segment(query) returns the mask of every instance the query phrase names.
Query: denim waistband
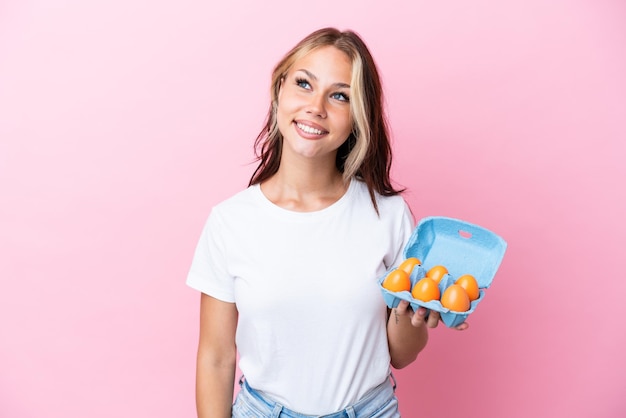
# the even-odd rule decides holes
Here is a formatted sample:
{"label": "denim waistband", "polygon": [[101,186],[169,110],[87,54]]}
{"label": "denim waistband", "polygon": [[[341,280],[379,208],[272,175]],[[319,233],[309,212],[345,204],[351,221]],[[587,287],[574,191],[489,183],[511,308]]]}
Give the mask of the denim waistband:
{"label": "denim waistband", "polygon": [[396,384],[396,379],[391,373],[388,378],[382,383],[369,391],[357,402],[345,408],[340,411],[325,415],[308,415],[299,413],[295,411],[291,410],[268,398],[259,392],[251,388],[243,376],[241,378],[239,382],[243,390],[247,391],[250,395],[263,404],[277,416],[289,418],[355,418],[364,408],[369,407],[368,403],[372,399],[386,392],[391,399],[394,395]]}

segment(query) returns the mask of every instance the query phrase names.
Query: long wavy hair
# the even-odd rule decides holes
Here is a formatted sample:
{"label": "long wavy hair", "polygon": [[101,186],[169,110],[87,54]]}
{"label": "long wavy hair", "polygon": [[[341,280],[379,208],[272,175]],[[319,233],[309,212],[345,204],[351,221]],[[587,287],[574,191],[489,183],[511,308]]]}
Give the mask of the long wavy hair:
{"label": "long wavy hair", "polygon": [[346,182],[354,177],[364,182],[367,186],[374,208],[378,211],[375,193],[385,196],[395,195],[403,191],[395,189],[391,183],[390,174],[392,155],[386,118],[383,107],[383,94],[379,73],[372,55],[359,35],[352,31],[340,31],[334,28],[324,28],[311,33],[290,50],[275,67],[271,79],[271,102],[264,126],[254,143],[256,157],[259,163],[250,180],[249,185],[261,183],[275,174],[280,166],[283,138],[277,126],[277,116],[278,96],[282,80],[296,61],[317,48],[328,46],[334,46],[348,56],[352,65],[350,96],[350,109],[353,120],[352,132],[344,143],[339,147],[336,158],[336,166]]}

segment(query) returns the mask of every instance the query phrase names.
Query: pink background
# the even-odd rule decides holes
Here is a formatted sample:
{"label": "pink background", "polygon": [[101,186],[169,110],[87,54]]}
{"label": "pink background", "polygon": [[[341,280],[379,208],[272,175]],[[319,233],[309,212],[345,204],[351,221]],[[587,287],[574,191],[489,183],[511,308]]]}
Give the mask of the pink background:
{"label": "pink background", "polygon": [[430,344],[417,362],[397,373],[402,412],[405,417],[626,417],[626,359],[624,253],[626,98],[626,3],[619,0],[404,1],[398,2],[320,0],[313,3],[238,1],[234,2],[141,0],[5,0],[0,5],[0,416],[9,418],[194,417],[194,371],[199,295],[183,284],[197,239],[210,206],[244,187],[252,171],[252,142],[264,120],[271,67],[289,47],[312,30],[328,25],[358,30],[369,44],[383,73],[396,154],[394,178],[409,189],[406,196],[418,218],[433,215],[458,217],[494,230],[509,242],[508,252],[480,308],[470,317],[471,329],[461,334],[441,327],[432,332]]}

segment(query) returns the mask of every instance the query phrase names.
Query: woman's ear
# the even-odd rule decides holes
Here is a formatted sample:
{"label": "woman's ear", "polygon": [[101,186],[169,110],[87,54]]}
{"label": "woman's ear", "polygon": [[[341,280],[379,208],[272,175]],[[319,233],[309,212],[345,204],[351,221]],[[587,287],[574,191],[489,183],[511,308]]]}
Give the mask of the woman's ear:
{"label": "woman's ear", "polygon": [[277,101],[279,100],[282,92],[282,87],[285,80],[285,75],[281,76],[279,81],[277,95]]}

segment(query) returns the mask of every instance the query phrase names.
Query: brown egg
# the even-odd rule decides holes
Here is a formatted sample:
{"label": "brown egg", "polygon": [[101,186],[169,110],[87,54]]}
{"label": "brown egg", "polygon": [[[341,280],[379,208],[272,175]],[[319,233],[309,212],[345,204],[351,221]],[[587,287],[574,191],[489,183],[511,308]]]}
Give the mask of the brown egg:
{"label": "brown egg", "polygon": [[464,312],[470,309],[470,299],[467,293],[464,288],[457,284],[453,284],[446,289],[443,294],[441,298],[441,302],[442,306],[453,311],[460,312]]}

